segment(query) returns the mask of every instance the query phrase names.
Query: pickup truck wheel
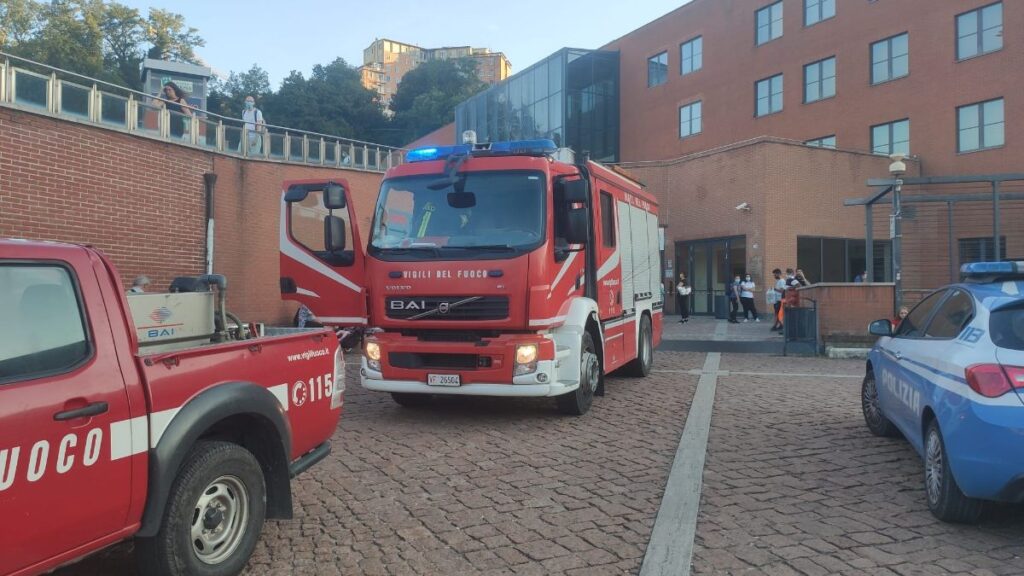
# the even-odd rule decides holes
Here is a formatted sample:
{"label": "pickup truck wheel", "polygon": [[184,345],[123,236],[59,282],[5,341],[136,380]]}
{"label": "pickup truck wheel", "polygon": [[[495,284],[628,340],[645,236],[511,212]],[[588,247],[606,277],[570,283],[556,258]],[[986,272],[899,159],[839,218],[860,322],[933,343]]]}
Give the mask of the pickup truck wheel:
{"label": "pickup truck wheel", "polygon": [[881,437],[894,437],[899,435],[898,429],[882,412],[879,402],[875,377],[873,371],[868,371],[862,383],[862,410],[866,425],[873,435]]}
{"label": "pickup truck wheel", "polygon": [[628,375],[636,377],[645,377],[650,373],[653,362],[653,331],[650,316],[644,315],[641,319],[639,330],[639,340],[638,344],[637,357],[626,366],[624,372]]}
{"label": "pickup truck wheel", "polygon": [[946,522],[973,524],[977,522],[983,509],[983,501],[968,497],[961,490],[952,474],[939,427],[936,421],[932,421],[928,426],[925,437],[924,474],[928,507],[935,517]]}
{"label": "pickup truck wheel", "polygon": [[404,407],[411,408],[421,407],[427,405],[432,401],[432,396],[428,394],[400,393],[391,393],[393,400],[398,404]]}
{"label": "pickup truck wheel", "polygon": [[601,366],[592,337],[589,332],[585,332],[582,338],[580,376],[580,385],[576,390],[556,397],[558,409],[563,413],[570,415],[582,415],[589,411],[595,394],[600,384],[602,372]]}
{"label": "pickup truck wheel", "polygon": [[141,573],[168,576],[198,575],[203,576],[225,576],[238,574],[246,565],[255,547],[265,518],[266,506],[266,490],[263,473],[258,462],[250,452],[236,444],[218,441],[203,441],[196,444],[186,459],[172,487],[159,531],[153,538],[138,539],[136,547]]}

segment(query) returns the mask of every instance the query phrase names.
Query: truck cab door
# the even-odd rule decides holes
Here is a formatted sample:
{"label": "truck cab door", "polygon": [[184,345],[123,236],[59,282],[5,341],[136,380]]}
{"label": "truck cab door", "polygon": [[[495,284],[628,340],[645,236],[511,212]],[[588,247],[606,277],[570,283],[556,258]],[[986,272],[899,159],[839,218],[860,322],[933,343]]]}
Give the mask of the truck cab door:
{"label": "truck cab door", "polygon": [[309,308],[320,322],[331,325],[349,326],[362,325],[367,323],[365,268],[365,256],[359,235],[349,186],[345,180],[318,181],[305,180],[285,182],[281,206],[280,245],[281,292],[284,299],[297,301]]}
{"label": "truck cab door", "polygon": [[[603,325],[605,366],[605,370],[611,370],[623,364],[626,360],[624,345],[627,329],[632,330],[634,325],[625,323],[622,319],[623,312],[622,291],[622,268],[620,258],[620,249],[616,223],[615,200],[609,192],[599,188],[597,207],[598,211],[595,221],[599,228],[595,235],[594,248],[597,253],[597,301],[600,319]],[[630,340],[633,332],[629,332]],[[628,250],[629,245],[623,247]]]}
{"label": "truck cab door", "polygon": [[120,537],[130,524],[129,511],[133,496],[133,456],[146,451],[146,417],[131,419],[125,382],[117,359],[111,327],[96,276],[83,249],[80,258],[65,261],[21,259],[4,261],[0,252],[0,335],[0,511],[4,522],[0,559],[0,573],[5,574],[32,566],[41,571],[86,553]]}

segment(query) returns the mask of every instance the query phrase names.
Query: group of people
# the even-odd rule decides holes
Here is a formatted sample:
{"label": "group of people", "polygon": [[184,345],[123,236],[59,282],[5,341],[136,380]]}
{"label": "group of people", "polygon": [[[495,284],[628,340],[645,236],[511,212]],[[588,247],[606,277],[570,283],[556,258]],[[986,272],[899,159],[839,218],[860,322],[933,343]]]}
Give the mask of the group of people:
{"label": "group of people", "polygon": [[[194,113],[193,108],[187,101],[188,93],[172,81],[165,83],[160,98],[155,101],[157,106],[182,115],[180,118],[172,118],[169,128],[171,136],[180,139],[184,137],[186,124],[190,123]],[[258,155],[262,150],[262,133],[265,129],[266,123],[262,113],[255,105],[255,97],[250,95],[244,98],[244,109],[242,113],[242,121],[247,131],[247,143],[249,155]]]}
{"label": "group of people", "polygon": [[[773,308],[774,321],[771,331],[779,331],[783,330],[784,303],[796,304],[796,289],[810,284],[802,270],[787,267],[784,277],[781,269],[776,268],[772,272],[775,281],[772,287],[767,289],[765,295],[767,304]],[[743,311],[744,322],[748,322],[752,319],[756,322],[761,322],[754,299],[756,284],[749,274],[742,277],[738,274],[725,287],[725,293],[730,309],[728,319],[729,323],[739,323],[738,316],[741,306]],[[686,274],[681,272],[676,287],[676,303],[681,323],[688,323],[690,312],[690,299],[692,288],[687,281]]]}

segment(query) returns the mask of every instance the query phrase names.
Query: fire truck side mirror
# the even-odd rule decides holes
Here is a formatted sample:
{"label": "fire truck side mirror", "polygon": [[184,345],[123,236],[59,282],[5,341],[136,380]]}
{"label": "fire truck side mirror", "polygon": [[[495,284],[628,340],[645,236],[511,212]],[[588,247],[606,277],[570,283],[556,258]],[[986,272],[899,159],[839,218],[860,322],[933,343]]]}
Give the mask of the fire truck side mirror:
{"label": "fire truck side mirror", "polygon": [[566,241],[570,244],[586,244],[588,240],[589,221],[586,208],[582,206],[578,207],[569,207],[566,216]]}
{"label": "fire truck side mirror", "polygon": [[339,209],[344,209],[346,205],[345,187],[341,184],[331,182],[325,187],[323,199],[325,207],[330,210]]}
{"label": "fire truck side mirror", "polygon": [[561,187],[561,198],[565,203],[570,205],[576,203],[586,203],[588,192],[585,179],[577,179],[575,180],[562,180],[558,181],[557,186]]}
{"label": "fire truck side mirror", "polygon": [[334,254],[345,251],[346,246],[346,237],[345,222],[339,216],[330,215],[325,218],[324,223],[324,228],[325,250],[330,254]]}

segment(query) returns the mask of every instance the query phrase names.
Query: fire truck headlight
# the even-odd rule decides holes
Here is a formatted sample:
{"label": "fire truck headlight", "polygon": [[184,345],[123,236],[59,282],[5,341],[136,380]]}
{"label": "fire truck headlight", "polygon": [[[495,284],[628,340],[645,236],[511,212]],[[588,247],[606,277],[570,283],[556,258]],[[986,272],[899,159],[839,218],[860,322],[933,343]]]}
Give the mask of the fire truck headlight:
{"label": "fire truck headlight", "polygon": [[517,345],[514,371],[514,375],[518,376],[526,374],[531,374],[537,370],[537,364],[538,348],[536,344]]}
{"label": "fire truck headlight", "polygon": [[367,366],[374,371],[381,371],[381,355],[380,344],[373,342],[367,342],[365,346],[365,354],[367,361]]}
{"label": "fire truck headlight", "polygon": [[379,344],[372,342],[367,342],[365,347],[365,351],[366,357],[370,360],[376,361],[380,361],[381,357],[381,353]]}
{"label": "fire truck headlight", "polygon": [[516,350],[516,363],[520,365],[535,363],[537,359],[538,347],[534,344],[527,344],[525,345],[519,345]]}

